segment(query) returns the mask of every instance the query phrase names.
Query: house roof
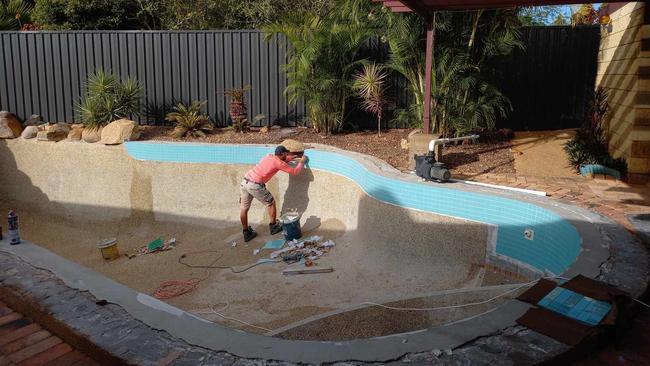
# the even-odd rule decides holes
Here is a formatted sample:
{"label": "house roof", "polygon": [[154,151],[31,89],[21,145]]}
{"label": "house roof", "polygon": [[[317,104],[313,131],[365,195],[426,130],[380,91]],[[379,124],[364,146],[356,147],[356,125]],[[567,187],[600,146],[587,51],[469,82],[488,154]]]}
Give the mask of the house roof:
{"label": "house roof", "polygon": [[508,0],[371,0],[374,2],[380,2],[390,9],[394,12],[416,12],[425,17],[438,10],[466,10],[486,8],[502,8],[522,6],[559,5],[572,4],[581,4],[587,2],[610,3],[616,3],[621,1],[613,1],[601,0],[597,1],[589,0],[527,0],[520,1]]}

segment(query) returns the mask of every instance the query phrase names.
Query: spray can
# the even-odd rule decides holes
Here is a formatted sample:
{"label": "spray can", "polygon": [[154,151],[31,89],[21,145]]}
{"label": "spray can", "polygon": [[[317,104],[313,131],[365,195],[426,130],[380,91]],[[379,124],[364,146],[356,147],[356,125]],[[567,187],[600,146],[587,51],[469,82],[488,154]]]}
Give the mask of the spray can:
{"label": "spray can", "polygon": [[8,216],[8,237],[10,241],[10,245],[15,245],[20,244],[21,240],[20,241],[19,228],[18,216],[14,210],[10,210]]}

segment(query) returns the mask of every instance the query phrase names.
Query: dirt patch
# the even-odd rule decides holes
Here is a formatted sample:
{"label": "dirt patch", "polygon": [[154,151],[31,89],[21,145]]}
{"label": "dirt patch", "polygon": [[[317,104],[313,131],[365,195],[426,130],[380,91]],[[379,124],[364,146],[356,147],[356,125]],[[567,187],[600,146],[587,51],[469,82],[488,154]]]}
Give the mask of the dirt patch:
{"label": "dirt patch", "polygon": [[488,173],[495,174],[515,174],[514,159],[511,149],[512,144],[509,142],[497,142],[495,143],[483,143],[452,146],[446,146],[443,151],[443,160],[448,166],[454,174],[465,175],[470,176]]}
{"label": "dirt patch", "polygon": [[575,177],[578,175],[571,167],[564,149],[564,145],[575,135],[575,130],[571,129],[566,130],[518,132],[515,135],[515,139],[512,140],[514,157],[514,163],[517,174],[527,176],[558,177]]}
{"label": "dirt patch", "polygon": [[[216,129],[214,133],[202,138],[187,138],[180,141],[215,143],[256,144],[278,144],[285,139],[289,138],[308,143],[318,143],[328,145],[377,157],[400,170],[408,170],[408,150],[401,148],[402,139],[406,139],[411,130],[403,129],[394,129],[383,131],[380,137],[373,131],[335,134],[326,137],[316,133],[313,129],[302,127],[291,128],[273,129],[267,133],[261,133],[257,129],[245,134],[237,133],[230,129]],[[509,142],[500,142],[496,143],[482,143],[471,145],[448,146],[444,148],[444,161],[450,166],[452,173],[462,175],[475,175],[487,173],[515,173],[514,161]],[[153,126],[143,126],[143,140],[179,141],[168,136],[171,127]]]}

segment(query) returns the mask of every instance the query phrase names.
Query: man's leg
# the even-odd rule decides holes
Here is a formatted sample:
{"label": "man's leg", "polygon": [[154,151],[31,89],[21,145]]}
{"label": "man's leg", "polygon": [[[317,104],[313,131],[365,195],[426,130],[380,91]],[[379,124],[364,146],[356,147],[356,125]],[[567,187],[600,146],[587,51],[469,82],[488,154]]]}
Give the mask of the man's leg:
{"label": "man's leg", "polygon": [[244,231],[248,230],[249,226],[248,219],[248,212],[250,208],[253,199],[253,195],[250,193],[246,187],[246,182],[242,182],[240,186],[240,220]]}
{"label": "man's leg", "polygon": [[277,221],[277,213],[276,204],[274,200],[273,203],[267,206],[270,219],[270,224],[275,224]]}
{"label": "man's leg", "polygon": [[248,223],[248,209],[241,208],[240,211],[240,219],[243,229],[243,230],[247,230],[249,226]]}

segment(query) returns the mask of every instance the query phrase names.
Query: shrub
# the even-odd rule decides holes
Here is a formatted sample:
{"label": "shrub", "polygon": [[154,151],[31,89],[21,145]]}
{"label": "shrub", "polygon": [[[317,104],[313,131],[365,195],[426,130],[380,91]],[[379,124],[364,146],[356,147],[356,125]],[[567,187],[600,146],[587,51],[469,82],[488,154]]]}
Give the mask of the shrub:
{"label": "shrub", "polygon": [[21,30],[25,26],[29,26],[31,21],[31,14],[33,9],[33,5],[26,1],[20,0],[4,0],[0,2],[0,31],[11,30]]}
{"label": "shrub", "polygon": [[618,170],[624,177],[627,173],[627,164],[623,158],[613,158],[609,153],[607,136],[604,124],[604,119],[609,111],[608,98],[606,91],[604,89],[598,88],[590,104],[582,126],[577,130],[575,136],[570,141],[566,143],[564,148],[572,167],[578,171],[580,166],[584,164],[600,164]]}
{"label": "shrub", "polygon": [[96,129],[105,125],[117,119],[128,117],[139,113],[140,106],[140,102],[143,92],[143,88],[136,80],[128,78],[126,81],[122,82],[114,75],[105,72],[99,68],[95,73],[88,76],[86,83],[86,94],[77,106],[77,111],[83,123],[87,128]]}
{"label": "shrub", "polygon": [[213,127],[212,123],[207,115],[201,114],[201,108],[206,102],[193,101],[190,105],[179,103],[174,107],[174,112],[168,113],[166,119],[167,120],[175,124],[175,128],[169,135],[175,138],[181,138],[186,136],[195,137],[205,137],[207,132],[212,131]]}
{"label": "shrub", "polygon": [[130,29],[139,29],[140,25],[136,15],[139,11],[138,2],[129,0],[39,0],[35,2],[34,21],[44,29],[53,30],[64,29],[87,30]]}
{"label": "shrub", "polygon": [[233,122],[232,126],[235,131],[241,133],[247,132],[249,129],[250,125],[247,118],[237,118],[233,120]]}

